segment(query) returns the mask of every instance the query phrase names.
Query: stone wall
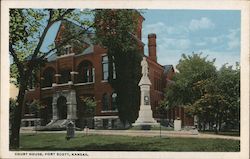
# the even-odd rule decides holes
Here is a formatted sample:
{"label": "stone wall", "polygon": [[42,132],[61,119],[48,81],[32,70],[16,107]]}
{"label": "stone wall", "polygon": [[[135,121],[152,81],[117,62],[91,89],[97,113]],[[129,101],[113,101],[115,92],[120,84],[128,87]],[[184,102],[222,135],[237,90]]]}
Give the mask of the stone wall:
{"label": "stone wall", "polygon": [[94,119],[95,129],[123,129],[124,127],[120,120],[118,116],[95,116]]}

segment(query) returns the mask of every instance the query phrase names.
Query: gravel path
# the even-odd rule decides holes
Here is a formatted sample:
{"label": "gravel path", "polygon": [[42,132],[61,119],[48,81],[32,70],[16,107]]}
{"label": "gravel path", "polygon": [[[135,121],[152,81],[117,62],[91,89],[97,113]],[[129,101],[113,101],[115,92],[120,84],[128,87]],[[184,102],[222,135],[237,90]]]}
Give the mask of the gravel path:
{"label": "gravel path", "polygon": [[[161,132],[158,130],[99,130],[89,129],[88,132],[84,131],[76,131],[77,134],[81,134],[79,133],[86,134],[92,134],[111,135],[116,135],[135,136],[142,136],[149,137],[160,136],[160,135],[163,137],[176,137],[195,138],[210,138],[227,139],[240,140],[240,137],[236,136],[232,136],[220,135],[211,134],[197,133],[193,131],[184,131],[186,130],[178,131],[161,131]],[[22,128],[20,132],[23,133],[65,133],[66,135],[66,131],[35,131],[31,129],[33,128]]]}

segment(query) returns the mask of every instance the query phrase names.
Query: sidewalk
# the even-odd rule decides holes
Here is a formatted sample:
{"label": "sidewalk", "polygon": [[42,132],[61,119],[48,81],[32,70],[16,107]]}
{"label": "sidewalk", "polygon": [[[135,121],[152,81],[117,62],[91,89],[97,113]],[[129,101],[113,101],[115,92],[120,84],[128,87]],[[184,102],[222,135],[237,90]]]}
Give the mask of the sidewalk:
{"label": "sidewalk", "polygon": [[[110,135],[115,135],[134,136],[142,136],[149,137],[160,136],[160,135],[163,137],[175,137],[194,138],[210,138],[227,139],[240,140],[240,137],[236,136],[217,135],[213,134],[207,134],[201,133],[195,134],[191,131],[184,131],[186,130],[178,131],[161,131],[160,133],[160,130],[101,130],[89,129],[89,131],[88,132],[84,131],[76,131],[77,134],[91,134]],[[35,131],[31,128],[21,128],[20,134],[21,133],[65,133],[66,135],[66,131]]]}

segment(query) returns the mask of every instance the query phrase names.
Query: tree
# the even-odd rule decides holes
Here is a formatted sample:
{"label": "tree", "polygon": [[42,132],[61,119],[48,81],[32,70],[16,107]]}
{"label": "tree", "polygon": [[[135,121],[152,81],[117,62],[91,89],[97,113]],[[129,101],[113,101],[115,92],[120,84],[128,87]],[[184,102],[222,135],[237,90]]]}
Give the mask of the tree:
{"label": "tree", "polygon": [[224,96],[219,93],[219,87],[217,87],[217,76],[216,78],[212,78],[200,81],[196,84],[195,89],[198,89],[202,91],[202,95],[201,95],[200,99],[198,99],[192,104],[193,110],[191,111],[190,112],[198,116],[199,122],[201,124],[203,124],[203,129],[205,130],[206,123],[207,124],[209,124],[209,127],[214,129],[216,133],[217,133],[220,128],[221,123],[222,121],[223,111],[227,102],[224,97]]}
{"label": "tree", "polygon": [[188,106],[195,101],[200,98],[202,92],[198,89],[194,89],[195,84],[200,81],[203,80],[213,77],[216,75],[216,69],[214,65],[214,61],[209,61],[208,62],[207,57],[202,57],[202,53],[198,54],[192,53],[194,54],[186,56],[187,55],[183,54],[176,68],[178,70],[173,79],[174,83],[169,86],[166,91],[166,97],[169,102],[170,106],[174,107],[179,105]]}
{"label": "tree", "polygon": [[240,68],[238,63],[236,63],[236,67],[234,70],[232,66],[229,66],[223,65],[218,72],[218,78],[216,84],[216,85],[219,89],[219,94],[222,95],[227,102],[223,110],[222,111],[222,120],[225,124],[225,128],[229,129],[230,128],[237,128],[239,131],[240,121]]}
{"label": "tree", "polygon": [[220,70],[216,70],[214,63],[215,60],[211,61],[207,61],[207,57],[202,57],[201,54],[194,54],[194,53],[190,56],[182,55],[182,58],[177,66],[178,71],[174,78],[174,84],[170,85],[167,89],[165,94],[169,104],[173,107],[176,106],[180,106],[180,105],[185,107],[189,115],[197,115],[199,125],[203,125],[203,129],[208,124],[211,129],[214,128],[216,133],[221,130],[223,122],[227,127],[237,127],[239,124],[239,105],[240,98],[239,94],[240,82],[240,73],[238,64],[235,70],[230,66],[223,65]]}
{"label": "tree", "polygon": [[167,99],[165,97],[164,99],[160,101],[159,105],[156,109],[156,111],[160,116],[160,118],[164,118],[170,108],[171,108]]}
{"label": "tree", "polygon": [[203,57],[201,52],[200,54],[192,53],[194,54],[186,56],[184,53],[179,61],[179,63],[176,67],[177,71],[174,77],[173,78],[174,83],[170,85],[166,88],[165,95],[165,97],[168,102],[170,107],[184,107],[187,111],[188,109],[187,115],[191,116],[194,115],[198,115],[194,113],[194,108],[193,104],[199,99],[200,99],[203,93],[202,90],[196,85],[201,81],[206,80],[212,78],[216,75],[216,69],[214,65],[214,60],[212,61],[207,60],[207,57]]}
{"label": "tree", "polygon": [[136,30],[139,16],[139,12],[135,10],[131,10],[127,9],[119,10],[111,9],[113,10],[96,10],[95,16],[96,32],[96,41],[103,46],[107,48],[107,53],[109,61],[109,76],[108,80],[111,85],[117,94],[117,103],[119,115],[120,120],[124,123],[131,123],[135,121],[138,115],[139,105],[139,95],[140,91],[138,85],[140,78],[140,62],[142,58],[140,52],[139,45],[135,35]]}
{"label": "tree", "polygon": [[91,128],[93,127],[93,118],[95,114],[96,104],[97,106],[97,101],[92,97],[81,97],[79,98],[78,99],[78,112],[77,110],[79,120],[77,122],[77,127],[81,128],[85,128],[83,127],[87,126]]}
{"label": "tree", "polygon": [[[17,83],[16,83],[19,87],[19,91],[17,99],[16,107],[14,111],[13,123],[11,127],[10,142],[10,147],[15,149],[19,147],[19,135],[21,120],[22,111],[24,103],[24,97],[28,84],[31,79],[32,75],[46,59],[45,58],[48,54],[64,46],[66,42],[76,37],[85,33],[90,27],[90,23],[86,23],[85,19],[81,18],[81,14],[82,15],[91,13],[88,11],[83,11],[71,9],[10,9],[10,16],[9,29],[10,33],[9,42],[9,52],[13,60],[13,64],[11,66],[11,76],[17,78]],[[63,20],[67,20],[72,21],[83,26],[83,31],[69,36],[59,44],[51,46],[50,50],[46,52],[42,52],[41,49],[46,36],[50,28],[56,23]]]}
{"label": "tree", "polygon": [[93,117],[95,113],[95,109],[97,104],[95,100],[89,97],[87,97],[83,99],[84,105],[85,107],[83,115],[84,113],[84,117]]}
{"label": "tree", "polygon": [[199,99],[193,104],[194,108],[194,112],[199,115],[200,121],[201,119],[204,124],[208,123],[212,123],[215,129],[214,129],[216,133],[221,130],[223,122],[226,129],[235,128],[239,129],[240,114],[240,73],[238,64],[235,70],[230,66],[223,65],[217,72],[217,76],[216,77],[201,81],[197,84],[196,88],[203,90],[203,94],[200,99]]}
{"label": "tree", "polygon": [[12,124],[14,113],[14,112],[16,105],[16,100],[12,98],[10,98],[9,101],[9,123],[10,127]]}

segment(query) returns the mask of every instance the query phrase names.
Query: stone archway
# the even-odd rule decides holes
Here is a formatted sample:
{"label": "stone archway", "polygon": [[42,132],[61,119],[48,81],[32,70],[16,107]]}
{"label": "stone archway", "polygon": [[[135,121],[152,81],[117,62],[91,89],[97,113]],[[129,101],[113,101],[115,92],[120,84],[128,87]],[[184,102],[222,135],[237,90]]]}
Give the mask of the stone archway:
{"label": "stone archway", "polygon": [[77,119],[76,113],[77,109],[76,97],[76,93],[75,90],[62,90],[64,91],[59,91],[54,93],[53,96],[53,101],[52,106],[53,116],[52,120],[64,119],[73,120]]}
{"label": "stone archway", "polygon": [[58,119],[67,119],[67,100],[64,96],[60,96],[57,100],[57,107]]}

